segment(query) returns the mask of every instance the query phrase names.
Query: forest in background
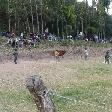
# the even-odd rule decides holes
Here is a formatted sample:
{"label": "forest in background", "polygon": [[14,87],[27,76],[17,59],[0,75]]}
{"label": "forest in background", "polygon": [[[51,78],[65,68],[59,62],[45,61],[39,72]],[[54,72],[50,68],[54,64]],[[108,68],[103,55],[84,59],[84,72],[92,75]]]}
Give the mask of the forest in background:
{"label": "forest in background", "polygon": [[81,2],[76,1],[78,0],[0,0],[0,32],[6,31],[15,32],[16,34],[20,34],[20,32],[25,32],[26,34],[32,32],[42,34],[44,33],[46,28],[48,28],[50,33],[54,34],[58,36],[65,37],[68,35],[72,35],[76,36],[79,32],[81,32],[87,35],[97,34],[100,38],[104,39],[107,38],[111,38],[112,34],[112,16],[108,14],[108,11],[111,0],[92,0],[92,6],[88,6],[88,0],[84,0]]}

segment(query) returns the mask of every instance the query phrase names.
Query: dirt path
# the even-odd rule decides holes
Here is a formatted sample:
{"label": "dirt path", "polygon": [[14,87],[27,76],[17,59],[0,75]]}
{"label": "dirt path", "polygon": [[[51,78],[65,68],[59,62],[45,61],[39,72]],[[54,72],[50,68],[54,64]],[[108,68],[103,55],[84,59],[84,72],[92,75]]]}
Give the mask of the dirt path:
{"label": "dirt path", "polygon": [[52,86],[58,85],[57,81],[63,82],[61,81],[63,76],[61,76],[65,74],[64,78],[68,79],[68,73],[70,72],[69,70],[64,68],[64,63],[68,63],[69,61],[72,62],[69,60],[62,59],[60,62],[55,62],[57,61],[53,59],[49,60],[51,59],[41,59],[43,60],[33,61],[28,61],[20,60],[16,66],[13,62],[7,62],[3,64],[0,64],[0,87],[7,88],[21,88],[21,86],[25,86],[25,81],[27,77],[34,75],[41,75],[42,78],[46,84],[51,87]]}
{"label": "dirt path", "polygon": [[12,86],[10,85],[15,86],[17,87],[22,85],[21,84],[23,85],[25,83],[25,79],[29,76],[36,74],[38,74],[38,70],[42,71],[43,68],[44,70],[44,66],[47,66],[49,62],[49,66],[51,64],[57,63],[55,61],[51,60],[52,61],[46,60],[30,61],[24,61],[20,60],[16,66],[13,62],[8,62],[1,64],[0,65],[0,86]]}
{"label": "dirt path", "polygon": [[[34,75],[40,75],[44,81],[47,85],[49,87],[53,88],[58,86],[65,85],[65,86],[69,84],[76,83],[74,84],[86,83],[84,82],[91,80],[95,78],[93,78],[91,79],[91,76],[89,80],[89,78],[85,78],[85,80],[82,79],[84,78],[79,78],[84,76],[79,74],[83,72],[80,71],[79,73],[78,69],[79,69],[81,65],[83,68],[83,64],[85,66],[93,67],[94,65],[97,66],[97,63],[102,63],[102,59],[104,59],[100,57],[96,59],[96,58],[91,57],[87,62],[83,61],[85,60],[80,58],[73,59],[73,57],[67,58],[69,57],[66,57],[62,59],[61,58],[60,62],[55,62],[57,61],[53,58],[49,58],[34,60],[19,60],[18,64],[16,65],[14,64],[12,60],[2,63],[0,63],[0,88],[19,88],[19,89],[24,87],[25,89],[25,81],[27,77]],[[72,67],[72,66],[75,66],[73,70]],[[68,67],[69,66],[71,67]]]}

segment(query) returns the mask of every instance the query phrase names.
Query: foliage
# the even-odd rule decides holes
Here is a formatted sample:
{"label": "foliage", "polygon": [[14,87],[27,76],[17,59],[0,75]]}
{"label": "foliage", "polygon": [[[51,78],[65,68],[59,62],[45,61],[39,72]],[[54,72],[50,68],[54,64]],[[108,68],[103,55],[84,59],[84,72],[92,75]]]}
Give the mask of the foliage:
{"label": "foliage", "polygon": [[88,27],[87,30],[87,34],[96,34],[96,29],[93,27]]}
{"label": "foliage", "polygon": [[[111,17],[107,14],[111,0],[99,0],[96,2],[93,0],[93,2],[92,6],[89,6],[87,0],[82,2],[78,2],[75,0],[0,0],[0,31],[8,31],[6,30],[14,31],[19,34],[21,32],[27,32],[27,33],[32,31],[40,33],[47,28],[48,28],[50,33],[58,35],[58,32],[60,36],[66,35],[74,32],[75,34],[78,32],[82,32],[86,33],[88,28],[90,27],[92,28],[93,27],[98,31],[94,33],[96,33],[99,35],[105,35],[102,37],[108,37],[112,36],[111,31],[111,25],[112,19],[108,20],[105,18],[109,18]],[[67,27],[70,25],[72,27],[71,32],[67,31]],[[106,10],[107,8],[107,12]],[[10,28],[9,26],[10,24]]]}

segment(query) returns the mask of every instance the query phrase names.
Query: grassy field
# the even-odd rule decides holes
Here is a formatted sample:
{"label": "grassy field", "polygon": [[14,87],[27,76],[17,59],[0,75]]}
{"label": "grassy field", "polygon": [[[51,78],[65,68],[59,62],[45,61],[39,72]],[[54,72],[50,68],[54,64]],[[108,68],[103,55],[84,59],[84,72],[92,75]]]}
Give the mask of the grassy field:
{"label": "grassy field", "polygon": [[56,108],[58,112],[112,112],[112,64],[108,65],[103,63],[103,61],[101,58],[93,59],[95,58],[91,59],[87,60],[89,61],[85,61],[81,59],[77,59],[73,60],[73,59],[64,60],[64,59],[57,63],[53,60],[49,60],[27,61],[20,61],[18,65],[14,65],[12,62],[6,63],[0,65],[0,112],[37,112],[36,107],[28,91],[25,86],[25,79],[30,76],[35,74],[39,74],[42,78],[49,90],[51,90],[55,93],[53,99],[55,103]]}

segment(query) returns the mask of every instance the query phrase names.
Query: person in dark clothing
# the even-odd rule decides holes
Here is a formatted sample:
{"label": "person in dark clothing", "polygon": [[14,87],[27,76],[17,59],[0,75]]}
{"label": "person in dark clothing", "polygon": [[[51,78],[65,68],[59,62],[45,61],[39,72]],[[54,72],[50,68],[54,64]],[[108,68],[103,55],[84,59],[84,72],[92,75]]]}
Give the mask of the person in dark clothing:
{"label": "person in dark clothing", "polygon": [[16,46],[16,44],[15,39],[12,39],[11,47],[12,46],[14,49]]}
{"label": "person in dark clothing", "polygon": [[109,65],[110,61],[110,57],[109,50],[108,50],[105,55],[105,63],[108,63]]}
{"label": "person in dark clothing", "polygon": [[18,53],[17,49],[15,49],[13,54],[14,58],[14,63],[17,64],[18,54]]}

